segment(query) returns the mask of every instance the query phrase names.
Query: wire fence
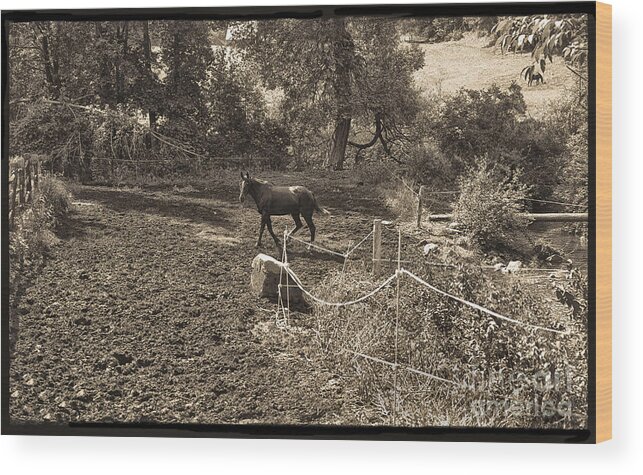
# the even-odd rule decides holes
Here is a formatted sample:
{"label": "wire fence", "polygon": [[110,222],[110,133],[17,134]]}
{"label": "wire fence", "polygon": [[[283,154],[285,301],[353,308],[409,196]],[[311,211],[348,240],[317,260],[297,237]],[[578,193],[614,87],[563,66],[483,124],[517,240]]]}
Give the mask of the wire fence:
{"label": "wire fence", "polygon": [[[495,311],[440,289],[402,266],[401,251],[401,230],[398,228],[397,265],[396,270],[371,290],[355,298],[343,301],[331,301],[315,294],[305,287],[300,277],[291,267],[288,261],[287,238],[310,244],[288,235],[287,231],[284,231],[282,258],[278,291],[278,300],[276,316],[277,327],[287,328],[289,324],[290,300],[290,289],[296,287],[307,297],[319,305],[336,308],[342,308],[364,303],[389,287],[394,283],[396,284],[395,292],[394,361],[391,361],[341,346],[339,348],[339,353],[347,353],[353,356],[389,367],[393,369],[393,411],[392,416],[394,424],[397,416],[399,388],[397,378],[398,371],[403,371],[421,376],[448,385],[468,389],[467,385],[445,377],[436,375],[412,366],[399,363],[398,358],[398,344],[400,313],[400,289],[403,277],[408,277],[413,282],[448,299],[455,301],[481,313],[524,329],[529,329],[534,331],[566,336],[571,334],[569,329],[558,329],[535,324],[501,314]],[[356,246],[352,247],[345,253],[341,253],[316,245],[312,246],[322,251],[343,256],[345,259],[369,238],[374,235],[372,231],[364,237]]]}

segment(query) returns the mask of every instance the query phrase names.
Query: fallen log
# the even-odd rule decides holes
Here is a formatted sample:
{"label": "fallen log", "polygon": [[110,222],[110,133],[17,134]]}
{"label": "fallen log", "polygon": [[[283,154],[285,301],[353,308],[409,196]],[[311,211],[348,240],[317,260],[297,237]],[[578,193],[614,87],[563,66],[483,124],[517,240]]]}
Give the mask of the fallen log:
{"label": "fallen log", "polygon": [[[579,222],[588,221],[588,213],[524,213],[523,216],[534,222]],[[429,216],[429,221],[450,221],[454,218],[452,214],[435,214]]]}

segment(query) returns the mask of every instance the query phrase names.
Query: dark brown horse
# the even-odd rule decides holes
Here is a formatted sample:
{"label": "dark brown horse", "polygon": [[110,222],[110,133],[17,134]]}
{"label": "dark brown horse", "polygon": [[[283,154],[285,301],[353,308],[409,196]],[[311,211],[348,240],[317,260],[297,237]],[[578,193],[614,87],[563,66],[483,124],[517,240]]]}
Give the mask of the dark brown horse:
{"label": "dark brown horse", "polygon": [[248,194],[253,198],[261,215],[261,225],[258,240],[256,246],[261,246],[262,235],[266,226],[275,243],[279,247],[280,243],[272,228],[271,215],[291,215],[295,223],[295,227],[289,234],[293,234],[303,227],[300,217],[302,215],[310,230],[311,243],[314,241],[316,228],[313,222],[312,216],[315,211],[325,214],[331,214],[319,206],[312,192],[303,186],[275,186],[265,181],[250,177],[249,172],[244,175],[241,171],[240,194],[239,198],[242,203]]}

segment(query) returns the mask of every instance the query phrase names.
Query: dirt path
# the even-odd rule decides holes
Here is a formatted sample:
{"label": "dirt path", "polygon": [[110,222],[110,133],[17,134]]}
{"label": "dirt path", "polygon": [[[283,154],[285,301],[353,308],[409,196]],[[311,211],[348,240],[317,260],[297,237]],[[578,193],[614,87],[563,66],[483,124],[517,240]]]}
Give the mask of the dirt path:
{"label": "dirt path", "polygon": [[[297,336],[279,331],[274,326],[274,304],[250,295],[248,286],[258,223],[257,210],[239,207],[237,183],[215,184],[204,189],[159,187],[145,190],[121,190],[99,187],[77,187],[74,192],[75,205],[60,244],[56,246],[41,272],[19,302],[20,332],[11,366],[11,417],[23,421],[136,421],[220,423],[351,423],[358,397],[342,386],[340,377],[309,356],[315,343],[304,327]],[[333,218],[317,218],[321,244],[342,250],[369,229],[372,218],[383,213],[376,200],[337,184],[320,188],[321,202],[332,210]],[[292,265],[306,270],[306,278],[315,280],[340,264],[331,259],[295,248],[291,254]],[[270,238],[265,239],[264,252],[275,254]],[[276,219],[276,231],[281,233],[288,220]]]}

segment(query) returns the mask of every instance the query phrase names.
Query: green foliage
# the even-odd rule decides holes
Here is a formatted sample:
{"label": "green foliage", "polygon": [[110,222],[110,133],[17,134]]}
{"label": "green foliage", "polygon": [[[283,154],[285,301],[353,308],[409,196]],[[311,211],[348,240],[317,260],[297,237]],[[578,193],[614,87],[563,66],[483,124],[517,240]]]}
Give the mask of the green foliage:
{"label": "green foliage", "polygon": [[[12,282],[16,282],[37,265],[46,253],[57,240],[53,232],[68,213],[71,205],[71,196],[65,185],[59,180],[50,176],[42,176],[38,190],[33,199],[16,217],[10,233],[9,246],[9,256],[11,263],[11,276]],[[11,289],[17,289],[12,284]]]}
{"label": "green foliage", "polygon": [[446,99],[442,108],[440,116],[435,119],[435,132],[436,138],[442,150],[446,153],[458,156],[462,161],[463,165],[471,165],[474,157],[493,153],[507,147],[515,136],[515,129],[520,117],[525,113],[526,107],[521,91],[521,87],[514,83],[505,92],[495,85],[485,90],[472,90],[462,89],[456,94]]}
{"label": "green foliage", "polygon": [[498,169],[509,179],[515,174],[519,174],[523,183],[529,187],[530,197],[545,198],[551,195],[558,183],[565,150],[561,132],[553,121],[543,122],[525,116],[526,107],[520,86],[514,83],[505,91],[495,85],[485,90],[461,90],[452,96],[444,98],[438,113],[432,117],[429,129],[443,153],[450,158],[450,173],[457,178],[467,169],[475,166],[480,157],[486,157],[497,165]]}
{"label": "green foliage", "polygon": [[506,17],[499,20],[492,31],[497,37],[497,43],[503,53],[510,52],[531,52],[533,60],[548,59],[551,63],[554,55],[561,55],[568,63],[576,65],[586,65],[588,57],[588,44],[587,19],[586,15],[568,14],[562,15],[536,15],[521,17]]}
{"label": "green foliage", "polygon": [[161,125],[161,130],[166,134],[183,143],[189,143],[194,147],[202,150],[207,129],[208,114],[206,100],[203,87],[207,79],[207,70],[214,59],[212,49],[209,44],[209,26],[207,22],[183,21],[166,21],[163,26],[161,36],[162,61],[165,67],[164,90],[165,94],[161,108],[162,115],[167,118],[167,123]]}
{"label": "green foliage", "polygon": [[[243,30],[246,57],[257,63],[266,89],[282,89],[284,96],[281,107],[284,118],[291,127],[291,140],[299,155],[323,156],[328,147],[320,153],[320,144],[330,141],[333,148],[346,146],[347,136],[340,139],[333,134],[332,129],[343,119],[350,119],[358,133],[371,127],[376,117],[385,125],[380,144],[401,140],[405,128],[418,109],[417,102],[418,93],[412,86],[412,73],[422,66],[422,55],[416,48],[402,48],[395,23],[385,19],[356,17],[351,19],[305,20],[286,19],[259,23],[253,28]],[[339,161],[343,162],[344,155],[340,152]]]}
{"label": "green foliage", "polygon": [[520,214],[524,211],[524,200],[527,196],[528,188],[521,184],[518,175],[509,180],[495,169],[484,163],[478,168],[472,170],[460,179],[460,196],[454,208],[454,218],[473,238],[476,242],[485,248],[491,247],[497,244],[508,244],[515,233],[525,231],[529,221]]}
{"label": "green foliage", "polygon": [[409,147],[405,155],[404,166],[404,172],[412,181],[420,184],[427,185],[433,189],[441,189],[452,186],[456,180],[456,175],[453,168],[453,163],[446,154],[441,151],[437,144],[432,141],[427,141],[415,146]]}
{"label": "green foliage", "polygon": [[462,39],[465,32],[474,31],[481,35],[488,34],[497,21],[497,17],[419,17],[411,19],[407,19],[402,22],[403,32],[411,35],[410,41],[421,42],[436,43],[450,41],[456,41]]}
{"label": "green foliage", "polygon": [[569,311],[574,318],[581,319],[586,317],[588,309],[588,285],[587,276],[583,274],[577,269],[571,269],[566,282],[556,285],[555,290],[556,298],[569,309]]}
{"label": "green foliage", "polygon": [[91,115],[87,116],[68,107],[63,107],[50,103],[41,101],[23,105],[21,113],[12,123],[10,134],[10,143],[12,155],[20,155],[32,153],[46,155],[50,161],[47,165],[50,170],[63,173],[67,176],[85,180],[90,178],[89,173],[89,162],[90,152],[94,148],[95,132],[101,119]]}

